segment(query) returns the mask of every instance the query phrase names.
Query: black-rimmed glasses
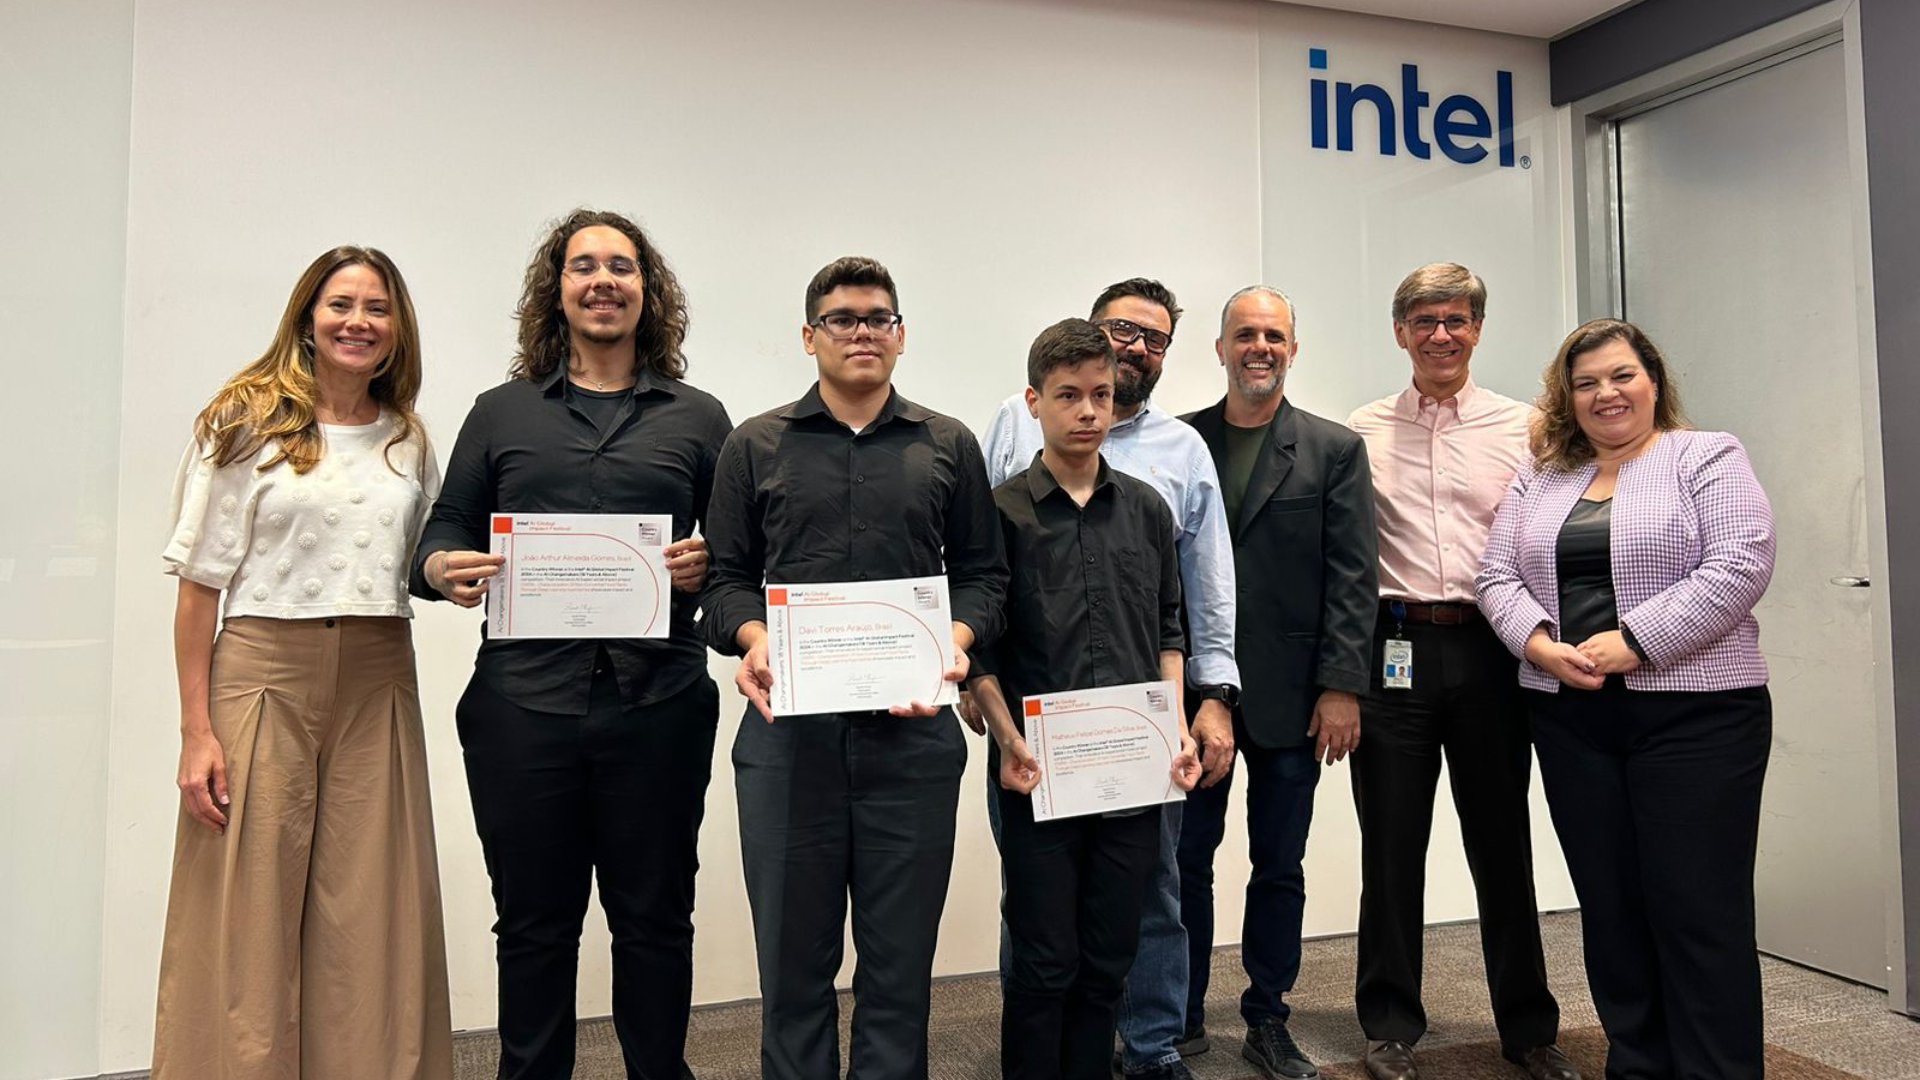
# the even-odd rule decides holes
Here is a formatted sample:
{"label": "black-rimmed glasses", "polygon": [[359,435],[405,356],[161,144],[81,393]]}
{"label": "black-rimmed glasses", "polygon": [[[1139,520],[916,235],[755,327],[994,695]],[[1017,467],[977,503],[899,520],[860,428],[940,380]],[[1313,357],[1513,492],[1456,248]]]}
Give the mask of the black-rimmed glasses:
{"label": "black-rimmed glasses", "polygon": [[863,325],[875,335],[888,333],[903,325],[903,316],[897,313],[883,310],[861,315],[841,311],[829,312],[816,318],[814,325],[825,330],[828,334],[837,339],[851,338]]}
{"label": "black-rimmed glasses", "polygon": [[1125,319],[1109,318],[1097,323],[1117,346],[1125,346],[1142,339],[1146,350],[1154,355],[1162,354],[1169,348],[1172,338],[1171,334],[1143,326]]}

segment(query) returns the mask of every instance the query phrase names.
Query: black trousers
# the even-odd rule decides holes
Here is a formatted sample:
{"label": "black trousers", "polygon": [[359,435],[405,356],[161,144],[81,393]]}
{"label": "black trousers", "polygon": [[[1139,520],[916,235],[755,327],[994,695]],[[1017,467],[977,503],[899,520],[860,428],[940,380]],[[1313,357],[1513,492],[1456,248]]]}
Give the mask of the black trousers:
{"label": "black trousers", "polygon": [[1383,612],[1373,643],[1372,687],[1362,702],[1362,739],[1352,758],[1352,779],[1362,836],[1362,879],[1355,997],[1358,1017],[1368,1039],[1415,1043],[1428,1028],[1421,993],[1426,853],[1443,754],[1478,904],[1483,953],[1496,1026],[1504,1047],[1517,1051],[1557,1041],[1559,1008],[1547,985],[1533,882],[1528,795],[1532,759],[1525,706],[1517,681],[1517,662],[1482,620],[1458,626],[1406,625],[1402,637],[1413,644],[1412,689],[1383,689],[1380,684],[1383,642],[1395,634],[1395,621]]}
{"label": "black trousers", "polygon": [[704,675],[663,702],[637,709],[624,707],[612,671],[595,671],[588,714],[578,717],[522,710],[475,676],[455,710],[474,813],[495,900],[502,1080],[563,1080],[572,1074],[575,1046],[575,1004],[580,931],[595,874],[612,938],[612,1012],[629,1079],[675,1080],[688,1076],[684,1053],[691,994],[694,895],[698,839],[717,728],[718,688]]}
{"label": "black trousers", "polygon": [[1002,1076],[1008,1080],[1109,1080],[1114,1041],[1117,1005],[1138,944],[1142,908],[1160,853],[1160,807],[1121,817],[1090,816],[1043,822],[1033,820],[1031,797],[995,788],[1002,824],[1001,850],[1006,883],[1004,914],[1011,941],[1011,966],[1004,986],[1001,1031]]}
{"label": "black trousers", "polygon": [[850,899],[856,960],[849,1080],[925,1080],[933,956],[951,870],[959,786],[968,751],[956,716],[946,708],[932,718],[901,718],[882,713],[822,714],[782,718],[770,724],[750,707],[743,718],[733,750],[744,872],[754,927],[762,1000],[762,1073],[764,1080],[834,1080],[840,1076],[835,977],[840,968]]}
{"label": "black trousers", "polygon": [[1595,1007],[1610,1040],[1606,1074],[1611,1080],[1759,1078],[1763,1069],[1763,1014],[1755,935],[1754,872],[1763,783],[1771,744],[1772,710],[1766,687],[1702,693],[1636,692],[1611,684],[1599,691],[1527,692],[1548,803],[1582,907],[1586,967]]}
{"label": "black trousers", "polygon": [[1321,768],[1310,745],[1263,749],[1253,741],[1237,708],[1233,718],[1239,762],[1217,785],[1189,793],[1178,847],[1182,920],[1188,935],[1189,977],[1184,1030],[1203,1028],[1215,931],[1214,857],[1226,831],[1229,797],[1236,774],[1244,778],[1251,872],[1246,891],[1240,955],[1250,983],[1241,996],[1241,1016],[1250,1028],[1270,1020],[1286,1024],[1291,1012],[1284,996],[1294,989],[1302,961],[1302,928],[1306,895],[1303,862]]}

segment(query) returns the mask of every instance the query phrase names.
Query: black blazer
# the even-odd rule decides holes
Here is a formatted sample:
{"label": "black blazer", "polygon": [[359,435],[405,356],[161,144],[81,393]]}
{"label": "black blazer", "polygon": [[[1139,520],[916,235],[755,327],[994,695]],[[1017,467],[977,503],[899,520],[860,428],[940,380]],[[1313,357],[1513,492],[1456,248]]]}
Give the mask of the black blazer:
{"label": "black blazer", "polygon": [[[1379,603],[1376,522],[1368,457],[1363,439],[1345,426],[1297,409],[1284,398],[1252,471],[1237,521],[1230,522],[1237,583],[1236,661],[1242,678],[1241,712],[1247,734],[1263,749],[1303,745],[1314,705],[1323,688],[1362,694],[1369,688],[1371,645]],[[1225,402],[1183,417],[1202,436],[1222,472],[1226,461]]]}

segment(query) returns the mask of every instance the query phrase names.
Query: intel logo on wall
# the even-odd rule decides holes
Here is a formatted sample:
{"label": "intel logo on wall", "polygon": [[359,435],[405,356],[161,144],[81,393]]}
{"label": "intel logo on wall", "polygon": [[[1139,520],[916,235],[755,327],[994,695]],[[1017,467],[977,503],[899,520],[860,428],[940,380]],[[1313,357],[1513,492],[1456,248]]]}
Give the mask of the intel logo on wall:
{"label": "intel logo on wall", "polygon": [[[1513,73],[1504,70],[1495,72],[1494,108],[1491,112],[1480,99],[1466,94],[1448,95],[1432,110],[1430,129],[1423,114],[1432,99],[1420,84],[1420,70],[1416,64],[1402,64],[1398,99],[1388,87],[1369,83],[1330,82],[1319,76],[1310,80],[1312,147],[1353,152],[1355,113],[1364,106],[1377,112],[1380,155],[1397,156],[1402,146],[1411,158],[1430,159],[1436,146],[1445,158],[1464,165],[1478,164],[1489,156],[1488,140],[1494,140],[1499,167],[1516,166],[1513,130]],[[1329,69],[1329,54],[1326,48],[1309,49],[1309,68],[1322,73]]]}

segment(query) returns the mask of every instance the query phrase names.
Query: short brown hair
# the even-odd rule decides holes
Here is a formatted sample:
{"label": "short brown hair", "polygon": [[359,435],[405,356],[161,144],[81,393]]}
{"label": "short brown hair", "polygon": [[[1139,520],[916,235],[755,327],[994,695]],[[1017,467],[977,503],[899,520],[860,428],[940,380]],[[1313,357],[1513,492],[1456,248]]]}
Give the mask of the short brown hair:
{"label": "short brown hair", "polygon": [[1568,335],[1542,374],[1543,391],[1535,403],[1538,409],[1530,434],[1530,447],[1538,467],[1571,471],[1594,459],[1596,451],[1579,425],[1573,406],[1571,369],[1578,358],[1612,341],[1623,341],[1633,349],[1656,389],[1653,423],[1656,430],[1667,431],[1689,427],[1682,409],[1677,386],[1672,382],[1664,357],[1643,331],[1632,323],[1608,318],[1589,321]]}
{"label": "short brown hair", "polygon": [[1413,271],[1400,283],[1393,296],[1392,317],[1396,324],[1404,322],[1409,311],[1416,307],[1462,299],[1469,301],[1472,319],[1477,323],[1485,318],[1487,291],[1483,281],[1463,265],[1444,262],[1429,264]]}
{"label": "short brown hair", "polygon": [[884,288],[895,313],[900,314],[898,296],[892,276],[886,267],[875,259],[862,256],[846,256],[829,263],[816,273],[807,287],[805,300],[806,322],[811,325],[819,313],[819,305],[826,296],[837,288],[847,286]]}
{"label": "short brown hair", "polygon": [[1097,361],[1112,370],[1115,360],[1112,346],[1105,333],[1090,321],[1077,318],[1067,318],[1041,331],[1030,348],[1027,370],[1029,386],[1037,392],[1042,390],[1047,374],[1063,367],[1073,367],[1088,361]]}

